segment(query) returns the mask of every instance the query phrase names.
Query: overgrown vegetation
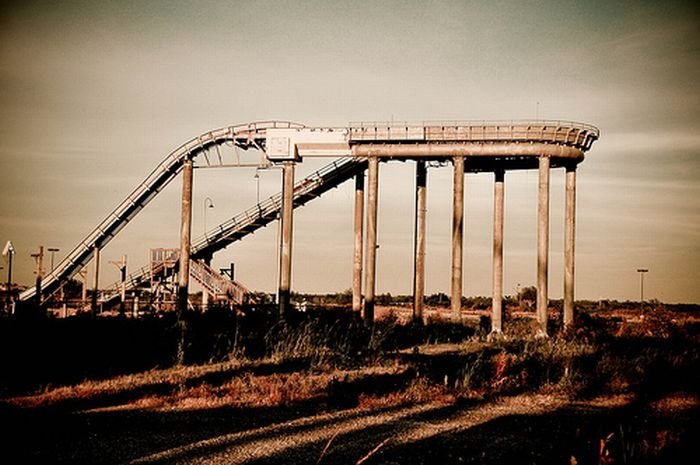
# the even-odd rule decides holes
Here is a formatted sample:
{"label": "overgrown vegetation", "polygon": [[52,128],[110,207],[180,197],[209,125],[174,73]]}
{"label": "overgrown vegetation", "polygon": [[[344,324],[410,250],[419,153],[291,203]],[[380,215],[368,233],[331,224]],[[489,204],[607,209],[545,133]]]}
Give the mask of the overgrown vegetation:
{"label": "overgrown vegetation", "polygon": [[[121,401],[132,408],[173,409],[291,407],[310,404],[318,408],[357,407],[371,409],[430,402],[450,405],[534,393],[582,400],[605,396],[627,396],[635,402],[655,403],[672,394],[696,399],[700,388],[700,319],[687,309],[672,310],[665,306],[604,310],[579,308],[576,328],[560,332],[560,312],[553,308],[551,326],[553,337],[536,340],[533,318],[511,314],[506,320],[506,337],[488,340],[489,320],[482,314],[459,325],[435,316],[425,324],[406,323],[391,312],[370,328],[348,310],[316,308],[280,321],[274,308],[258,308],[243,314],[220,308],[204,313],[188,313],[185,338],[185,366],[172,367],[178,334],[172,316],[137,320],[84,318],[24,320],[8,319],[0,321],[0,369],[4,375],[0,393],[14,405],[28,407],[72,405],[97,406]],[[613,437],[629,457],[656,457],[668,446],[686,437],[665,428],[654,433],[669,435],[663,444],[654,442],[643,428],[631,431],[628,423],[619,425]]]}

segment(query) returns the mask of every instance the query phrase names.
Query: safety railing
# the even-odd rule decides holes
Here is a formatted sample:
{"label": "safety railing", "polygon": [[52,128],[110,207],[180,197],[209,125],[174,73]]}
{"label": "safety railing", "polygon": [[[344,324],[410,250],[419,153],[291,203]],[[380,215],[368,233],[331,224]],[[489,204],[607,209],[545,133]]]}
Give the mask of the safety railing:
{"label": "safety railing", "polygon": [[537,119],[531,120],[517,120],[435,120],[413,121],[362,121],[350,122],[348,128],[355,129],[379,127],[395,128],[406,127],[469,127],[502,126],[552,126],[574,128],[587,130],[599,135],[599,129],[595,126],[589,124],[565,120],[541,120]]}
{"label": "safety railing", "polygon": [[569,121],[547,120],[512,120],[508,121],[459,121],[389,122],[352,122],[349,127],[349,143],[363,143],[395,141],[464,141],[487,142],[503,141],[556,143],[575,146],[587,151],[594,140],[599,139],[600,131],[595,126]]}

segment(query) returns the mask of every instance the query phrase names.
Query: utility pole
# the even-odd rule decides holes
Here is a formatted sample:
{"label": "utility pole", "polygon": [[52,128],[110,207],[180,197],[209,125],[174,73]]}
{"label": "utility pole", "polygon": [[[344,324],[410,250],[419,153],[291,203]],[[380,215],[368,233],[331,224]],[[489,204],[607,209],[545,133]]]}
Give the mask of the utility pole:
{"label": "utility pole", "polygon": [[644,274],[648,272],[650,270],[641,268],[636,270],[638,271],[636,272],[640,273],[640,304],[644,304]]}
{"label": "utility pole", "polygon": [[59,248],[51,247],[50,247],[46,250],[51,254],[50,257],[50,271],[53,272],[54,268],[54,256],[55,252],[57,252],[61,250]]}
{"label": "utility pole", "polygon": [[41,306],[41,289],[43,273],[43,264],[44,248],[43,246],[39,246],[38,252],[30,255],[35,259],[37,268],[35,272],[36,276],[36,296],[35,294],[37,308]]}
{"label": "utility pole", "polygon": [[[50,247],[46,249],[50,254],[50,272],[54,272],[54,257],[56,252],[60,251],[60,249],[55,247]],[[61,284],[60,291],[60,297],[62,303],[64,299],[63,296],[63,284]],[[65,310],[65,303],[63,303],[63,306]],[[65,316],[65,311],[64,313],[64,318]]]}
{"label": "utility pole", "polygon": [[87,280],[88,272],[87,268],[82,268],[78,273],[82,279],[81,294],[81,310],[85,309],[87,305]]}
{"label": "utility pole", "polygon": [[120,298],[119,315],[123,317],[125,314],[126,287],[126,281],[127,259],[126,255],[123,255],[120,261],[110,261],[111,264],[115,265],[118,269],[120,273],[121,290],[120,291]]}

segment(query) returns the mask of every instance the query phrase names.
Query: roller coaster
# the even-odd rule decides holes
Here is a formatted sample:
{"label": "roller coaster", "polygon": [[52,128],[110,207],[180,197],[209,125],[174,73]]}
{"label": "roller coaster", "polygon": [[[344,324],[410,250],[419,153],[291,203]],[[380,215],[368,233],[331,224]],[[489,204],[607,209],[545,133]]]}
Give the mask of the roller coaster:
{"label": "roller coaster", "polygon": [[[413,123],[361,122],[339,128],[313,127],[286,121],[266,121],[225,127],[209,131],[189,140],[175,149],[98,225],[43,279],[41,291],[45,297],[56,291],[62,283],[76,274],[135,217],[181,172],[186,162],[200,159],[204,165],[218,164],[224,166],[221,149],[226,146],[246,151],[255,150],[264,154],[263,165],[301,162],[306,157],[337,157],[334,161],[294,184],[292,195],[293,208],[301,206],[368,169],[368,160],[388,161],[392,159],[430,161],[468,160],[457,166],[465,172],[504,172],[508,170],[542,168],[542,160],[546,160],[546,168],[573,167],[584,159],[584,154],[599,137],[599,130],[592,125],[563,121],[446,121]],[[281,192],[254,205],[205,233],[191,243],[191,259],[208,262],[214,253],[243,238],[281,217],[285,194]],[[147,266],[129,275],[126,286],[135,288],[144,283],[152,274],[151,266]],[[36,288],[29,288],[18,297],[24,302],[36,296]],[[113,286],[104,301],[112,300],[117,294]],[[207,273],[200,266],[198,282]]]}

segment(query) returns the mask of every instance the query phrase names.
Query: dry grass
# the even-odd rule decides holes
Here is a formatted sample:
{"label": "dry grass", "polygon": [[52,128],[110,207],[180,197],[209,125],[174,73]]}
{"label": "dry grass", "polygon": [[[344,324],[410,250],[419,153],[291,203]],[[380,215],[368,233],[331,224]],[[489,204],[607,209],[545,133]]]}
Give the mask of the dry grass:
{"label": "dry grass", "polygon": [[[591,390],[594,395],[604,388],[609,394],[629,392],[640,379],[650,383],[654,381],[655,371],[667,367],[677,370],[697,362],[697,350],[691,347],[674,354],[665,349],[679,344],[650,347],[644,346],[621,357],[602,346],[591,334],[604,331],[613,342],[619,338],[653,337],[662,340],[683,336],[677,316],[663,309],[644,313],[627,311],[619,315],[606,315],[600,328],[583,328],[583,336],[575,334],[543,340],[521,333],[520,328],[530,329],[530,319],[510,323],[515,330],[505,339],[488,343],[477,335],[464,342],[420,345],[386,358],[361,359],[355,355],[363,340],[342,327],[305,323],[292,328],[280,327],[266,337],[276,336],[265,359],[229,361],[197,366],[181,366],[116,377],[99,381],[86,381],[72,386],[49,388],[38,394],[7,399],[10,404],[23,407],[53,406],[72,401],[88,401],[128,393],[119,406],[112,402],[110,408],[135,408],[202,409],[223,407],[282,407],[306,401],[327,399],[333,393],[342,392],[343,386],[366,376],[403,373],[412,366],[420,376],[388,389],[357,393],[357,402],[362,409],[429,402],[452,403],[461,398],[517,394],[527,392],[553,393],[576,396]],[[418,357],[437,359],[447,356],[462,362],[457,372],[454,368],[413,366]],[[284,363],[294,359],[308,360],[308,365],[290,373],[280,369]],[[363,361],[363,365],[349,366],[346,360]],[[396,318],[395,309],[388,309],[387,319]],[[256,369],[267,366],[262,374],[255,375]],[[389,328],[384,337],[391,337],[393,329]]]}
{"label": "dry grass", "polygon": [[119,376],[102,380],[87,380],[75,385],[55,387],[47,386],[43,392],[33,395],[10,398],[6,400],[12,404],[25,407],[38,407],[49,406],[69,400],[90,400],[101,396],[118,394],[128,391],[136,391],[152,386],[176,387],[185,385],[188,381],[209,375],[237,370],[254,368],[270,362],[268,360],[250,361],[230,361],[212,364],[193,366],[178,366],[162,369],[154,369],[141,373]]}
{"label": "dry grass", "polygon": [[[321,372],[304,371],[289,373],[275,373],[267,375],[254,375],[248,370],[269,362],[274,366],[277,362],[273,360],[254,362],[230,362],[194,367],[178,367],[160,370],[154,370],[136,375],[122,376],[100,381],[86,381],[76,385],[50,389],[36,395],[11,398],[5,401],[12,405],[30,408],[48,407],[71,401],[87,401],[105,396],[129,392],[135,393],[131,400],[97,410],[128,409],[160,409],[183,410],[208,409],[223,407],[241,408],[260,407],[285,407],[295,403],[313,400],[325,401],[330,390],[340,382],[350,384],[361,378],[379,375],[401,374],[407,369],[403,366],[377,366],[354,370],[336,370]],[[223,374],[226,379],[216,384],[205,381],[190,385],[194,381],[211,374]],[[152,394],[149,388],[155,386],[163,387],[161,394]]]}
{"label": "dry grass", "polygon": [[455,391],[444,386],[431,383],[424,378],[417,378],[404,388],[397,391],[382,395],[366,394],[360,394],[358,401],[358,407],[369,410],[378,408],[402,406],[404,405],[425,403],[454,404],[459,398]]}

